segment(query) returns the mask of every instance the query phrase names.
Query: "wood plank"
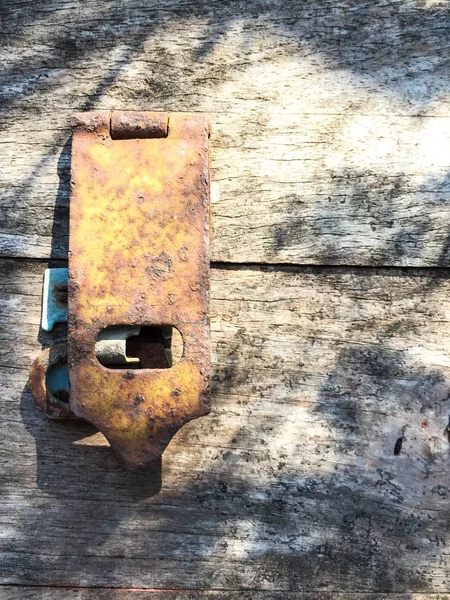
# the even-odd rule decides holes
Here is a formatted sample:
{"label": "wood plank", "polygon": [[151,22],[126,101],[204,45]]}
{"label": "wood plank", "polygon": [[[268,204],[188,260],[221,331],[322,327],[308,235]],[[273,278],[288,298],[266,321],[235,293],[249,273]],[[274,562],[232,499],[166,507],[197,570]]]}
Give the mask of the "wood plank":
{"label": "wood plank", "polygon": [[221,185],[221,199],[213,207],[214,261],[319,264],[449,266],[449,197],[450,115],[449,108],[450,18],[446,1],[352,2],[267,2],[260,0],[237,3],[198,0],[145,2],[114,0],[109,2],[49,0],[37,3],[2,2],[2,45],[0,59],[3,68],[0,112],[2,119],[1,154],[0,256],[67,257],[69,161],[69,123],[72,112],[97,108],[210,112],[213,123],[212,177]]}
{"label": "wood plank", "polygon": [[30,362],[42,346],[65,335],[62,326],[52,336],[38,331],[43,263],[13,259],[0,261],[0,322],[3,326],[0,349],[0,463],[1,583],[6,584],[234,591],[275,591],[339,593],[445,593],[450,584],[449,551],[450,444],[448,434],[450,371],[450,276],[445,270],[389,270],[326,268],[225,268],[212,270],[213,414],[183,427],[164,455],[161,465],[148,472],[125,471],[102,439],[88,424],[50,422],[32,402],[26,382]]}
{"label": "wood plank", "polygon": [[[346,593],[342,594],[331,594],[320,592],[316,593],[280,592],[241,591],[237,592],[207,591],[201,590],[192,591],[186,590],[144,590],[132,589],[128,590],[107,588],[53,588],[26,586],[4,586],[0,591],[1,600],[58,600],[62,598],[69,600],[285,600],[361,600],[361,594]],[[364,600],[448,600],[448,595],[434,594],[364,594]]]}
{"label": "wood plank", "polygon": [[[62,598],[69,600],[285,600],[361,600],[361,595],[349,593],[342,594],[286,592],[262,592],[253,590],[249,592],[242,591],[236,592],[209,591],[199,590],[194,591],[184,590],[144,590],[132,589],[128,590],[108,588],[104,589],[100,588],[51,588],[27,586],[4,586],[0,591],[1,600],[58,600]],[[434,594],[364,594],[364,600],[448,600],[448,595]]]}

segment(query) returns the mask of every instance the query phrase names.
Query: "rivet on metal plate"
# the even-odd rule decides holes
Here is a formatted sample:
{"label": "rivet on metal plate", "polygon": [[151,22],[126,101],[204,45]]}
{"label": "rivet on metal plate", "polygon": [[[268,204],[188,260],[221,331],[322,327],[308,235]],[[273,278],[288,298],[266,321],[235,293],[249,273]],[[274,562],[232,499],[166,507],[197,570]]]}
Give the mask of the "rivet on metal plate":
{"label": "rivet on metal plate", "polygon": [[182,425],[209,412],[210,349],[209,342],[209,254],[210,232],[209,199],[209,123],[203,115],[178,113],[110,113],[101,111],[76,115],[73,120],[70,219],[68,301],[68,337],[67,360],[70,384],[69,405],[71,413],[96,425],[129,466],[143,466],[158,457]]}

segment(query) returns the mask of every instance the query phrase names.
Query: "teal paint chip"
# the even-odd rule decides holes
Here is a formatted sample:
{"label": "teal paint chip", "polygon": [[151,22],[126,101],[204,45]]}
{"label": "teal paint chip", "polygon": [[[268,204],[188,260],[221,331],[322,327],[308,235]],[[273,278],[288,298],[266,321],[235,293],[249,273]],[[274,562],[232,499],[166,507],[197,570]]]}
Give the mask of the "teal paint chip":
{"label": "teal paint chip", "polygon": [[67,363],[63,364],[57,364],[52,366],[48,371],[46,377],[46,383],[47,389],[50,394],[55,395],[60,394],[62,390],[68,392],[69,392],[69,384],[68,367]]}
{"label": "teal paint chip", "polygon": [[67,286],[68,282],[68,268],[53,268],[45,270],[44,278],[42,312],[41,327],[46,331],[51,331],[56,322],[67,322],[68,318],[68,310],[67,303],[63,303],[59,301],[54,292],[55,288]]}

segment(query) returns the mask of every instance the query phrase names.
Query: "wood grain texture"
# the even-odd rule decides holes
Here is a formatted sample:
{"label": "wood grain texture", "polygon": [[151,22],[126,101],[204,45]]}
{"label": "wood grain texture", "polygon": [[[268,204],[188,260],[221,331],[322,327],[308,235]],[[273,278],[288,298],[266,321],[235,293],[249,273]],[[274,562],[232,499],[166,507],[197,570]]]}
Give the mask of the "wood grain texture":
{"label": "wood grain texture", "polygon": [[444,593],[450,588],[449,553],[450,444],[447,429],[450,410],[450,360],[447,347],[450,334],[450,275],[444,270],[385,270],[338,268],[216,268],[212,270],[213,414],[184,426],[157,465],[147,472],[125,471],[100,436],[87,424],[50,422],[32,402],[26,382],[30,363],[40,348],[65,337],[62,325],[51,335],[38,331],[43,265],[37,261],[1,260],[0,322],[3,327],[0,350],[0,471],[0,582],[6,585],[69,586],[235,591],[276,592],[367,593]]}
{"label": "wood grain texture", "polygon": [[122,589],[82,588],[75,589],[67,588],[61,588],[10,586],[4,586],[0,591],[0,597],[4,600],[58,600],[62,599],[67,600],[361,600],[362,596],[364,600],[448,600],[449,596],[445,594],[364,594],[364,595],[348,593],[344,594],[331,594],[320,592],[316,593],[280,592],[241,591],[237,592],[208,591],[198,590],[194,591],[184,590],[178,591],[154,590],[150,591],[134,589],[126,590]]}
{"label": "wood grain texture", "polygon": [[370,265],[448,266],[450,259],[450,213],[449,198],[450,114],[449,110],[450,22],[448,2],[441,0],[310,2],[253,0],[246,2],[224,2],[220,0],[83,1],[51,0],[36,3],[11,1],[2,2],[1,92],[1,156],[0,256],[66,257],[68,228],[69,122],[73,112],[101,108],[209,112],[213,123],[212,177],[221,185],[221,199],[213,207],[214,243],[214,261]]}
{"label": "wood grain texture", "polygon": [[448,600],[449,596],[445,594],[365,594],[364,595],[348,593],[344,594],[335,593],[331,594],[322,592],[315,593],[283,592],[262,592],[253,590],[249,591],[230,592],[197,590],[193,591],[185,590],[144,590],[132,589],[128,590],[107,588],[54,588],[26,586],[4,586],[0,591],[0,597],[4,600],[58,600],[62,599],[67,600],[361,600],[361,597],[365,600]]}
{"label": "wood grain texture", "polygon": [[[447,600],[449,587],[450,413],[450,275],[446,269],[366,269],[351,265],[448,267],[450,259],[449,158],[450,154],[449,5],[443,0],[311,2],[279,1],[155,0],[44,0],[38,3],[8,0],[1,3],[0,92],[0,257],[0,291],[0,598],[96,599],[320,600]],[[50,422],[33,403],[26,383],[31,362],[40,348],[66,339],[62,325],[49,335],[39,330],[43,262],[22,258],[61,259],[67,256],[70,143],[69,120],[73,112],[100,108],[209,112],[213,122],[212,178],[221,185],[221,198],[213,207],[214,244],[212,273],[213,415],[184,426],[158,464],[146,472],[127,472],[89,424]],[[227,262],[349,265],[340,267],[225,267]]]}

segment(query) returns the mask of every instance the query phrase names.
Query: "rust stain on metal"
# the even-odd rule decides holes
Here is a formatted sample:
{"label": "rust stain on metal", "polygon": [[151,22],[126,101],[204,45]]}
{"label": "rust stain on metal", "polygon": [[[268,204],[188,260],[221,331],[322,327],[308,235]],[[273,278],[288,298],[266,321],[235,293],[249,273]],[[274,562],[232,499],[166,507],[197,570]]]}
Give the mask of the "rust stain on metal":
{"label": "rust stain on metal", "polygon": [[46,380],[48,371],[54,366],[59,365],[64,365],[67,361],[67,346],[64,344],[58,344],[41,352],[34,361],[30,370],[29,383],[32,394],[36,402],[47,414],[50,418],[57,419],[74,419],[76,417],[69,408],[67,391],[61,390],[56,394],[52,394],[47,388]]}
{"label": "rust stain on metal", "polygon": [[[74,413],[96,425],[126,462],[133,466],[140,466],[150,462],[160,455],[178,429],[186,422],[209,412],[210,349],[209,344],[209,123],[203,115],[188,114],[95,112],[76,115],[73,122],[69,259],[69,288],[68,359],[70,386],[70,406]],[[183,340],[183,357],[171,368],[112,370],[101,365],[95,355],[95,343],[100,330],[112,325],[173,326],[180,330]]]}

